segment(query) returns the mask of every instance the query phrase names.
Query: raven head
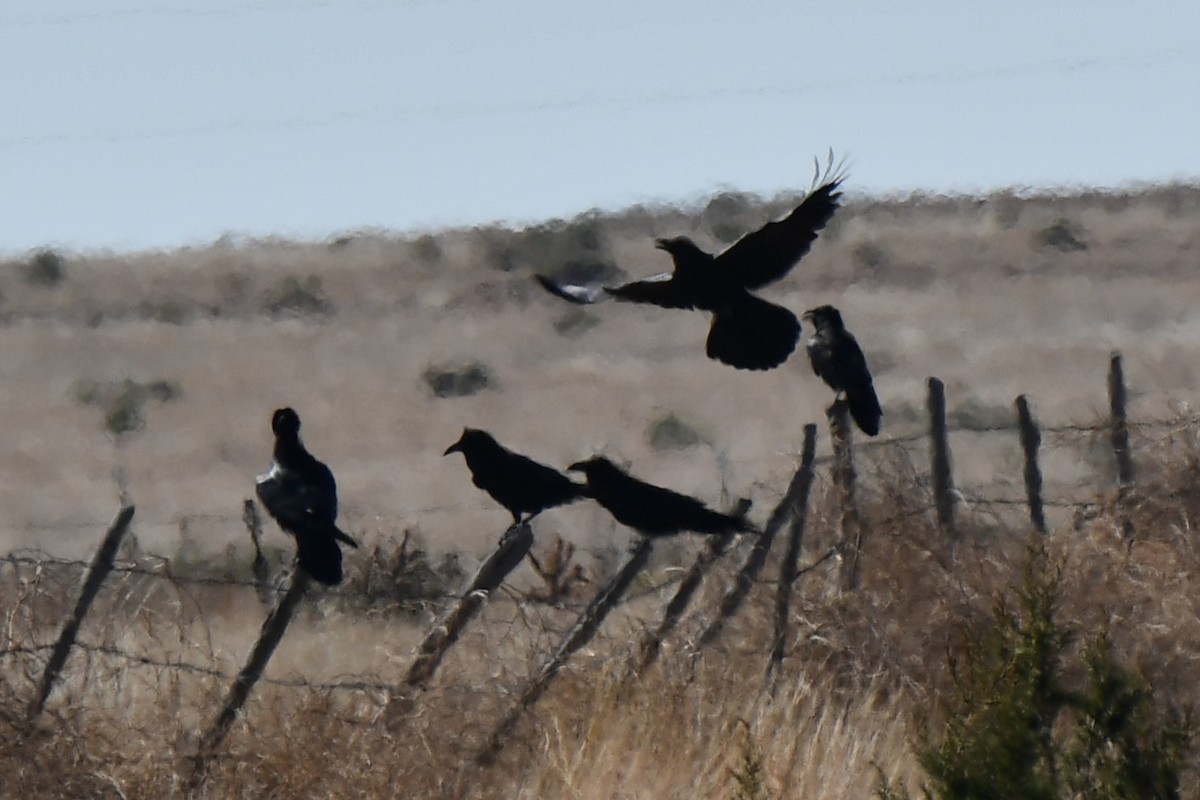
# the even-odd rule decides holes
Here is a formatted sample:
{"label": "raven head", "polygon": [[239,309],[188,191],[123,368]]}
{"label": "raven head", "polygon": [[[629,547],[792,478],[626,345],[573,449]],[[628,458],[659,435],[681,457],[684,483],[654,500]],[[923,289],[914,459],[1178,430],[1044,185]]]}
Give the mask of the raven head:
{"label": "raven head", "polygon": [[454,452],[461,452],[466,454],[467,449],[478,443],[491,438],[487,433],[481,430],[468,427],[465,427],[459,439],[448,447],[442,455],[448,455]]}
{"label": "raven head", "polygon": [[827,329],[837,333],[844,330],[844,325],[839,311],[831,305],[824,305],[806,311],[802,316],[802,320],[810,323],[817,330]]}
{"label": "raven head", "polygon": [[271,424],[273,433],[278,436],[283,435],[292,435],[297,434],[300,428],[300,420],[296,411],[289,407],[285,407],[276,410],[273,414]]}
{"label": "raven head", "polygon": [[655,240],[655,247],[670,253],[676,265],[712,261],[712,256],[701,249],[690,238],[681,236],[672,238],[660,238]]}

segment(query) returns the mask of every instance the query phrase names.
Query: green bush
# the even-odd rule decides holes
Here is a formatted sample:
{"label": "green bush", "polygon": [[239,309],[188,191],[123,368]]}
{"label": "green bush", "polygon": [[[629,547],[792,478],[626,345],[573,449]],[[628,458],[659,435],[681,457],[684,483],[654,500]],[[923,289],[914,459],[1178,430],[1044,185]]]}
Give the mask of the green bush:
{"label": "green bush", "polygon": [[322,316],[333,313],[333,305],[324,293],[321,280],[318,276],[308,275],[302,279],[289,274],[275,289],[268,293],[263,302],[263,309],[274,317],[295,316],[299,317]]}
{"label": "green bush", "polygon": [[1036,232],[1034,236],[1035,245],[1042,248],[1050,248],[1065,252],[1085,251],[1089,248],[1083,238],[1085,233],[1082,227],[1064,218],[1059,218],[1050,225]]}
{"label": "green bush", "polygon": [[[1060,593],[1060,569],[1051,565],[1044,549],[1034,544],[1028,551],[1021,585],[1015,589],[1017,608],[1002,599],[993,608],[993,625],[986,631],[965,633],[963,645],[950,663],[955,680],[941,731],[926,731],[927,742],[918,755],[929,780],[923,795],[938,800],[1072,800],[1079,797],[1107,800],[1164,800],[1181,797],[1181,776],[1194,730],[1189,710],[1172,709],[1156,717],[1155,696],[1147,683],[1117,662],[1103,636],[1093,638],[1080,650],[1071,648],[1079,633],[1055,620]],[[908,796],[903,791],[884,786],[879,796],[894,800]],[[1082,681],[1071,679],[1082,665]]]}

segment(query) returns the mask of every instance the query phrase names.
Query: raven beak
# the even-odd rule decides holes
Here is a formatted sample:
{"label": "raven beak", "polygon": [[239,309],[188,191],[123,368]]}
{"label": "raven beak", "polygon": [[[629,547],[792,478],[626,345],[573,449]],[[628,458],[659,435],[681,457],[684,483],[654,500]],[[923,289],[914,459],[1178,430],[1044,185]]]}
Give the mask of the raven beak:
{"label": "raven beak", "polygon": [[443,456],[448,455],[454,452],[462,452],[462,440],[461,439],[452,444],[444,451]]}
{"label": "raven beak", "polygon": [[813,325],[814,311],[810,309],[804,312],[801,317],[801,320],[809,323]]}
{"label": "raven beak", "polygon": [[567,471],[584,472],[585,470],[585,461],[579,461],[574,463],[567,467]]}
{"label": "raven beak", "polygon": [[660,250],[669,251],[669,247],[666,239],[659,238],[655,240],[655,247]]}

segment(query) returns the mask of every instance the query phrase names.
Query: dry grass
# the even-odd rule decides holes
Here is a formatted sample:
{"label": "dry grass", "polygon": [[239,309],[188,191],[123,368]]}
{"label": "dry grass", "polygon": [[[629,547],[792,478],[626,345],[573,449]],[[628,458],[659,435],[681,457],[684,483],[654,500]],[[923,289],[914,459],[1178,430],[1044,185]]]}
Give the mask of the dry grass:
{"label": "dry grass", "polygon": [[[964,629],[990,624],[990,606],[1019,576],[1026,532],[1003,529],[987,516],[968,515],[957,545],[937,535],[922,496],[901,473],[874,474],[882,496],[910,499],[913,509],[882,501],[868,504],[860,590],[838,592],[835,559],[804,575],[799,583],[786,659],[772,691],[766,679],[773,585],[764,581],[721,641],[698,654],[689,647],[740,557],[735,554],[706,583],[707,600],[667,643],[661,661],[635,684],[627,682],[625,668],[642,629],[656,619],[669,588],[628,602],[518,725],[495,766],[485,770],[472,761],[494,726],[572,618],[572,612],[498,596],[449,658],[430,689],[403,698],[383,688],[402,676],[420,628],[404,615],[361,616],[326,598],[296,621],[269,671],[254,694],[198,796],[378,796],[512,798],[735,797],[735,775],[753,764],[761,768],[765,797],[868,797],[882,776],[916,787],[920,779],[913,752],[947,685],[946,656],[962,645]],[[30,732],[19,722],[42,658],[9,654],[0,686],[0,769],[24,797],[181,797],[199,736],[216,712],[228,679],[142,664],[95,650],[98,645],[233,672],[244,658],[264,612],[250,597],[224,599],[241,614],[213,614],[217,596],[190,597],[168,582],[138,578],[109,586],[82,635],[92,649],[75,653],[48,712]],[[1138,535],[1129,549],[1116,538],[1117,520],[1105,511],[1079,531],[1063,528],[1050,536],[1050,551],[1065,567],[1061,620],[1091,633],[1106,631],[1120,659],[1146,676],[1164,706],[1200,702],[1191,674],[1200,652],[1195,525],[1200,518],[1200,445],[1182,432],[1146,471],[1132,515]],[[10,567],[4,570],[5,648],[47,641],[70,593],[64,577]],[[816,501],[804,561],[816,559],[833,535],[823,501]],[[288,686],[287,680],[328,681],[342,677],[379,683],[377,688],[346,690]]]}
{"label": "dry grass", "polygon": [[[565,463],[600,449],[631,461],[638,474],[716,502],[721,492],[752,497],[761,520],[787,484],[806,421],[819,420],[829,395],[798,358],[768,375],[741,374],[702,358],[702,317],[612,306],[578,336],[554,332],[566,310],[535,293],[522,251],[499,272],[478,231],[451,231],[430,244],[368,233],[331,245],[252,241],[163,254],[67,256],[60,278],[32,281],[23,265],[0,271],[2,410],[11,441],[0,464],[0,541],[79,558],[92,548],[115,505],[114,467],[139,509],[133,528],[142,549],[193,559],[245,560],[240,505],[269,451],[269,411],[286,402],[301,410],[307,442],[338,474],[349,527],[386,555],[408,528],[432,551],[474,557],[492,544],[507,516],[471,487],[461,463],[438,456],[464,425],[487,425],[504,441],[547,462]],[[704,621],[692,616],[666,644],[661,662],[632,688],[622,669],[644,626],[655,623],[665,590],[626,603],[523,721],[495,767],[483,772],[471,758],[573,616],[508,594],[494,598],[425,692],[389,705],[389,691],[294,687],[279,680],[396,682],[431,617],[360,604],[346,591],[309,601],[236,725],[200,796],[625,797],[734,797],[734,774],[760,765],[767,797],[867,797],[881,775],[916,786],[914,747],[922,721],[935,720],[947,652],[960,644],[963,625],[988,625],[990,603],[1015,577],[1025,540],[1019,510],[967,503],[961,541],[943,542],[931,527],[923,442],[861,451],[866,539],[858,592],[839,593],[832,560],[800,578],[788,651],[774,695],[763,691],[773,587],[766,581],[716,646],[694,655],[689,646]],[[856,200],[796,273],[767,294],[797,310],[830,300],[841,307],[877,371],[888,436],[920,431],[925,375],[946,380],[952,415],[981,420],[1028,392],[1043,422],[1093,422],[1104,409],[1103,375],[1110,348],[1125,352],[1133,420],[1185,415],[1200,383],[1196,346],[1200,338],[1200,190],[1175,186],[1122,195]],[[180,797],[192,752],[219,705],[229,679],[160,665],[178,661],[229,674],[243,663],[265,612],[254,592],[123,574],[111,580],[90,619],[47,713],[31,731],[20,724],[45,651],[0,655],[0,794],[47,797]],[[1195,535],[1200,448],[1185,427],[1134,429],[1139,472],[1132,548],[1118,543],[1103,437],[1078,431],[1046,436],[1043,464],[1052,496],[1097,502],[1076,524],[1069,509],[1054,513],[1051,549],[1066,567],[1065,621],[1104,632],[1170,704],[1200,700],[1189,676],[1199,655]],[[77,573],[10,563],[0,566],[0,648],[34,648],[52,639]],[[661,268],[649,236],[692,231],[709,243],[718,224],[756,226],[761,211],[637,209],[604,220],[608,255],[632,275]],[[955,473],[966,494],[1021,496],[1016,434],[956,434]],[[105,434],[101,410],[78,402],[78,380],[119,381],[173,380],[183,396],[145,409],[146,429],[118,437]],[[540,544],[562,533],[600,578],[627,536],[590,505],[550,512],[537,524]],[[470,397],[436,398],[421,378],[432,365],[487,364],[498,386]],[[836,540],[829,485],[818,479],[804,560],[817,558]],[[671,415],[699,435],[696,445],[654,449],[650,424]],[[696,543],[681,542],[656,554],[655,576],[691,559]],[[1045,244],[1058,220],[1087,250]],[[705,609],[730,576],[736,555],[706,583]],[[156,666],[103,652],[139,653]],[[523,567],[516,588],[536,585]]]}

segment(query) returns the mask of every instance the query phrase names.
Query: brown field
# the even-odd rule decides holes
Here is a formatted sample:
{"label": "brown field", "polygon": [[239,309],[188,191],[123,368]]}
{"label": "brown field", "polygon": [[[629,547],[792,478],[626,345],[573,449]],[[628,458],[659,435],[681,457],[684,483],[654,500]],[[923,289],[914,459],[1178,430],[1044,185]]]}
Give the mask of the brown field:
{"label": "brown field", "polygon": [[[481,771],[470,758],[584,599],[554,610],[519,594],[536,583],[524,566],[452,653],[431,688],[385,711],[388,693],[440,603],[415,611],[358,601],[372,547],[389,555],[406,529],[434,559],[457,553],[468,571],[504,528],[509,516],[473,487],[461,459],[440,457],[465,424],[487,428],[512,447],[559,466],[599,450],[630,464],[637,475],[719,504],[736,495],[754,499],[753,519],[763,522],[794,471],[804,423],[821,421],[830,396],[800,355],[768,374],[738,372],[703,358],[704,315],[611,305],[593,310],[594,327],[561,333],[573,311],[539,292],[528,275],[558,258],[610,258],[635,277],[665,268],[651,236],[692,232],[704,245],[759,224],[793,199],[762,202],[726,196],[692,209],[637,209],[549,226],[544,236],[515,237],[499,229],[447,231],[426,239],[367,232],[325,243],[223,242],[201,249],[113,256],[67,254],[61,279],[36,272],[24,256],[0,270],[0,406],[9,435],[0,468],[0,552],[36,549],[63,558],[88,558],[123,493],[139,508],[124,561],[179,575],[245,575],[249,544],[239,516],[255,475],[269,464],[271,409],[289,403],[302,414],[306,444],[338,474],[345,526],[368,546],[347,558],[351,586],[316,597],[288,634],[267,675],[323,683],[345,679],[380,684],[364,690],[269,684],[257,688],[202,796],[620,797],[736,797],[731,773],[761,763],[768,797],[868,797],[882,775],[917,786],[914,743],[946,680],[944,657],[962,626],[981,623],[1024,552],[1020,510],[978,501],[1022,496],[1015,433],[955,433],[952,443],[965,520],[962,541],[953,548],[933,531],[921,440],[860,451],[867,536],[859,591],[839,593],[832,559],[799,583],[787,658],[776,695],[763,694],[773,586],[765,580],[722,640],[692,658],[693,617],[668,641],[662,662],[632,688],[621,686],[625,656],[668,592],[653,587],[696,552],[692,540],[660,547],[648,576],[526,719],[492,771]],[[1169,185],[1122,193],[850,201],[794,274],[762,294],[797,311],[828,301],[840,307],[871,361],[885,412],[883,440],[921,433],[926,376],[944,379],[954,427],[1007,425],[1015,395],[1028,393],[1044,425],[1092,425],[1106,413],[1105,376],[1110,350],[1123,351],[1132,420],[1177,422],[1135,429],[1137,538],[1129,552],[1114,538],[1111,465],[1102,436],[1078,430],[1047,436],[1042,460],[1051,499],[1099,503],[1078,525],[1069,506],[1052,508],[1052,549],[1067,574],[1064,617],[1087,631],[1107,630],[1121,653],[1173,704],[1200,699],[1189,674],[1200,654],[1195,603],[1196,444],[1188,425],[1200,380],[1200,188]],[[188,756],[217,708],[229,678],[161,665],[180,661],[230,674],[244,661],[265,612],[253,591],[121,572],[106,586],[60,688],[33,734],[18,721],[75,585],[77,571],[12,562],[0,565],[0,651],[34,647],[35,653],[0,653],[0,796],[179,796]],[[556,533],[575,543],[595,588],[631,537],[600,511],[584,504],[547,513],[536,524],[540,548]],[[104,424],[124,381],[170,381],[175,397],[145,400],[143,428],[115,436]],[[496,385],[470,397],[437,397],[422,377],[430,367],[484,363]],[[835,541],[829,479],[821,468],[802,563],[814,561]],[[672,414],[700,436],[692,446],[653,446],[650,427]],[[735,553],[706,581],[703,615],[741,557]],[[285,550],[290,542],[269,524],[267,540]],[[95,648],[142,654],[143,664]]]}

